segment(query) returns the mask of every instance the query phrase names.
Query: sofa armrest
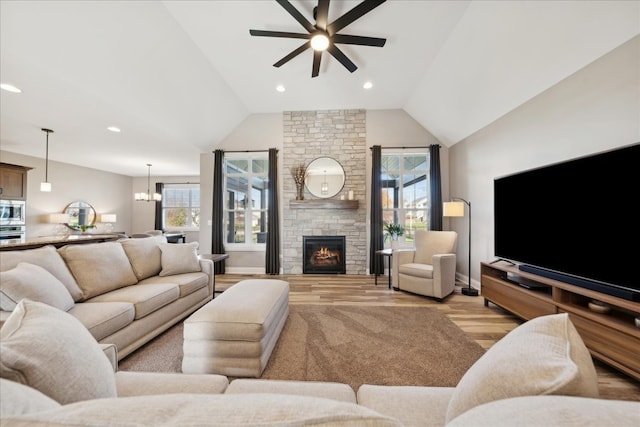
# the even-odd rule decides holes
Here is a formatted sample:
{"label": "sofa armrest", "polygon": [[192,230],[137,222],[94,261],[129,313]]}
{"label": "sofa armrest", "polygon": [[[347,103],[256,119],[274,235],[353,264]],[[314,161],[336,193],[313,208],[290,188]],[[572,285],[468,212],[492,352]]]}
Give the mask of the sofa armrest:
{"label": "sofa armrest", "polygon": [[224,393],[229,384],[228,377],[215,374],[192,374],[119,371],[115,375],[118,398],[119,397],[149,395],[183,393],[200,394],[220,394]]}
{"label": "sofa armrest", "polygon": [[103,351],[106,357],[107,357],[113,368],[113,371],[116,372],[117,370],[118,363],[117,352],[117,347],[113,344],[105,344],[99,343],[99,344]]}
{"label": "sofa armrest", "polygon": [[451,293],[455,288],[456,262],[456,254],[451,253],[449,254],[437,254],[432,257],[434,287],[435,297],[443,298]]}
{"label": "sofa armrest", "polygon": [[214,276],[214,265],[213,261],[206,259],[199,259],[200,266],[202,271],[208,275],[208,285],[209,294],[213,296]]}

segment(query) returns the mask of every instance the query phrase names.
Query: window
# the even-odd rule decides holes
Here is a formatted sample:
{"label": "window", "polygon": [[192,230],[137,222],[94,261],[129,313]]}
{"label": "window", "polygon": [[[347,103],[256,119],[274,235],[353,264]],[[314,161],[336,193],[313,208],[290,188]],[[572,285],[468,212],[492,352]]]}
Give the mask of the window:
{"label": "window", "polygon": [[248,154],[225,155],[225,172],[224,241],[229,245],[243,245],[247,246],[266,243],[268,205],[268,158],[267,153],[246,153]]}
{"label": "window", "polygon": [[198,230],[200,225],[200,191],[199,184],[188,184],[164,184],[162,199],[163,229],[167,230]]}
{"label": "window", "polygon": [[400,224],[405,227],[404,241],[413,242],[415,230],[427,230],[430,206],[429,163],[429,153],[394,153],[392,154],[383,154],[381,158],[381,196],[383,211],[383,222]]}

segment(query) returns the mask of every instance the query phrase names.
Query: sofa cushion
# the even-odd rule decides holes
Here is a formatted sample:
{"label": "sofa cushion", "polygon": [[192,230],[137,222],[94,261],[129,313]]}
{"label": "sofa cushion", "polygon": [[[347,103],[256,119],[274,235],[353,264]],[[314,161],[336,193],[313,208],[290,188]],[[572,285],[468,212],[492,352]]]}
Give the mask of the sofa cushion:
{"label": "sofa cushion", "polygon": [[192,273],[186,273],[167,276],[154,276],[140,281],[137,285],[148,284],[152,284],[173,283],[178,285],[180,290],[180,299],[208,285],[209,281],[209,276],[203,272],[194,272]]}
{"label": "sofa cushion", "polygon": [[392,386],[370,385],[364,384],[357,390],[357,398],[358,404],[369,408],[383,415],[398,419],[407,427],[418,427],[445,426],[447,407],[455,388],[449,387],[405,386]]}
{"label": "sofa cushion", "polygon": [[105,242],[101,243],[76,245],[68,245],[58,249],[71,271],[83,293],[83,299],[87,299],[112,290],[137,283],[137,279],[127,256],[120,242]]}
{"label": "sofa cushion", "polygon": [[228,377],[222,375],[208,374],[195,374],[187,375],[180,373],[158,372],[139,372],[119,371],[115,373],[118,397],[182,393],[215,394],[223,394],[229,385]]}
{"label": "sofa cushion", "polygon": [[159,246],[160,243],[166,243],[166,238],[149,237],[145,238],[125,239],[120,242],[124,249],[136,276],[139,280],[158,275],[161,270],[161,252]]}
{"label": "sofa cushion", "polygon": [[542,426],[589,427],[615,426],[620,427],[635,427],[640,426],[640,402],[589,398],[568,396],[525,396],[491,402],[475,407],[453,420],[447,427],[476,427],[480,426],[495,427],[538,427]]}
{"label": "sofa cushion", "polygon": [[424,264],[411,263],[407,264],[403,264],[398,267],[399,274],[405,274],[416,277],[420,277],[429,279],[433,279],[433,266],[430,264]]}
{"label": "sofa cushion", "polygon": [[84,302],[76,304],[69,312],[83,324],[89,331],[94,338],[98,341],[120,330],[134,321],[135,315],[135,308],[133,304],[128,302]]}
{"label": "sofa cushion", "polygon": [[39,391],[35,389],[19,383],[2,378],[0,378],[0,419],[11,416],[15,416],[57,408],[61,405]]}
{"label": "sofa cushion", "polygon": [[0,362],[0,377],[27,385],[36,389],[60,403],[65,404],[90,399],[116,396],[116,388],[114,375],[111,364],[96,341],[82,324],[70,314],[45,304],[24,299],[16,307],[0,330],[0,351],[2,355]]}
{"label": "sofa cushion", "polygon": [[75,301],[79,301],[82,297],[82,292],[72,274],[63,259],[54,246],[49,245],[40,248],[24,250],[8,251],[0,251],[0,270],[3,271],[16,267],[18,263],[25,262],[43,267],[63,283]]}
{"label": "sofa cushion", "polygon": [[369,427],[402,426],[398,421],[381,415],[369,409],[355,404],[326,399],[287,395],[269,394],[218,395],[200,394],[166,394],[168,395],[141,396],[94,400],[64,406],[55,410],[42,413],[24,415],[20,419],[10,418],[6,420],[9,425],[32,425],[37,422],[54,425],[93,426],[123,425],[168,426],[221,426],[225,425],[260,426],[321,426],[328,427],[347,426]]}
{"label": "sofa cushion", "polygon": [[454,253],[457,245],[457,233],[453,231],[433,231],[417,230],[415,238],[416,248],[414,262],[418,264],[432,264],[433,255],[438,254]]}
{"label": "sofa cushion", "polygon": [[598,397],[598,385],[596,372],[590,354],[574,326],[566,313],[536,317],[517,327],[495,344],[467,371],[458,384],[447,409],[447,422],[451,421],[461,414],[478,405],[496,400],[529,395],[568,395],[590,397]]}
{"label": "sofa cushion", "polygon": [[190,242],[192,243],[177,244],[161,243],[159,247],[161,251],[161,260],[162,268],[159,275],[163,276],[202,271],[199,263],[197,251],[199,245],[198,242]]}
{"label": "sofa cushion", "polygon": [[355,392],[349,385],[335,382],[305,381],[275,380],[263,379],[234,379],[225,391],[226,394],[268,393],[325,398],[346,402],[357,403]]}
{"label": "sofa cushion", "polygon": [[133,304],[135,309],[135,319],[139,319],[176,300],[179,298],[179,286],[173,283],[168,283],[164,284],[145,284],[147,285],[138,284],[111,291],[95,297],[88,301],[92,303],[97,302],[129,302]]}
{"label": "sofa cushion", "polygon": [[19,301],[25,298],[36,301],[39,301],[65,311],[69,310],[74,305],[74,301],[65,286],[58,279],[45,269],[37,265],[23,262],[21,262],[14,268],[0,273],[0,309],[7,311],[12,311],[16,306]]}

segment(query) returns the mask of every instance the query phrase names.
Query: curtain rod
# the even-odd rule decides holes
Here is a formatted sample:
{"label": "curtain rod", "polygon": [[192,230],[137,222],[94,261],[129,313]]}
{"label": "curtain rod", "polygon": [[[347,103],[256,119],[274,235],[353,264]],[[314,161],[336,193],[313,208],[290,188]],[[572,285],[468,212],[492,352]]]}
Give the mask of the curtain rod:
{"label": "curtain rod", "polygon": [[[225,150],[221,150],[225,153],[244,153],[263,152],[267,152],[270,150],[231,150],[227,151]],[[277,149],[276,151],[278,151]]]}
{"label": "curtain rod", "polygon": [[[427,149],[431,147],[432,146],[424,146],[406,147],[405,146],[399,147],[382,147],[381,145],[381,149],[422,149],[426,148]],[[439,147],[441,146],[438,144],[433,144],[435,145]],[[369,147],[370,150],[374,148],[373,147]]]}

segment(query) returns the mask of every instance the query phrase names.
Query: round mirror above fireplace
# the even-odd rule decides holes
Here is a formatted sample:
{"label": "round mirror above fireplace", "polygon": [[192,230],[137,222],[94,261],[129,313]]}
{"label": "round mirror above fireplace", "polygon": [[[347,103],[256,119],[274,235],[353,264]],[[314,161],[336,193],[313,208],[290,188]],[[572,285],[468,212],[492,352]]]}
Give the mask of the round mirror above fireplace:
{"label": "round mirror above fireplace", "polygon": [[341,191],[345,182],[345,175],[344,170],[339,162],[332,158],[328,157],[318,157],[307,165],[307,173],[305,181],[305,187],[313,196],[321,198],[328,198],[333,197]]}

